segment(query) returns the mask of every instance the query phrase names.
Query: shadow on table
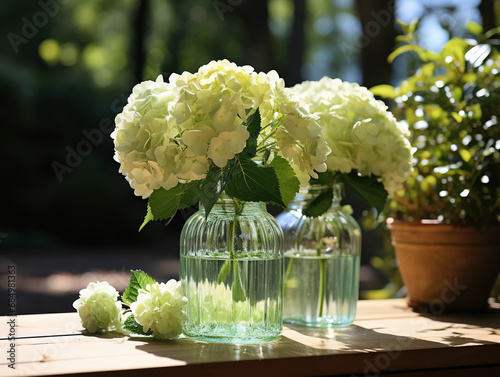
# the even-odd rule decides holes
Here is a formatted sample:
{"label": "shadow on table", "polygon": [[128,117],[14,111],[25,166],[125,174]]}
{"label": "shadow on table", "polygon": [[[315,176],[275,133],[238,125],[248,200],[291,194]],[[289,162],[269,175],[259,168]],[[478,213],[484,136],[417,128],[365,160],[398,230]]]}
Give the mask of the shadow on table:
{"label": "shadow on table", "polygon": [[444,347],[441,343],[408,337],[382,333],[354,325],[343,329],[317,329],[298,326],[290,326],[285,328],[282,336],[275,340],[263,343],[227,344],[195,341],[188,338],[161,342],[140,338],[141,341],[147,341],[147,344],[137,345],[137,349],[163,357],[171,358],[191,363],[226,361],[230,353],[232,361],[243,360],[273,358],[287,358],[305,356],[319,356],[332,354],[369,353],[377,351],[391,352],[396,357],[402,349],[412,349]]}
{"label": "shadow on table", "polygon": [[489,327],[495,330],[500,330],[500,326],[498,324],[498,319],[500,315],[500,309],[494,308],[490,308],[487,310],[482,312],[462,313],[443,313],[439,315],[434,315],[425,310],[417,311],[422,316],[428,318],[434,321],[445,322],[455,324],[460,324],[468,327],[463,328],[485,327]]}
{"label": "shadow on table", "polygon": [[[488,336],[500,334],[500,328],[498,325],[498,319],[500,315],[500,309],[491,308],[484,312],[466,313],[444,313],[440,315],[431,315],[430,313],[420,312],[421,316],[430,319],[435,322],[440,322],[444,324],[448,324],[449,332],[452,335],[445,336],[441,339],[449,346],[458,346],[478,344],[497,344],[497,342],[492,342],[488,340]],[[469,335],[471,329],[476,330],[477,338],[472,338],[464,336],[464,330],[468,330]]]}

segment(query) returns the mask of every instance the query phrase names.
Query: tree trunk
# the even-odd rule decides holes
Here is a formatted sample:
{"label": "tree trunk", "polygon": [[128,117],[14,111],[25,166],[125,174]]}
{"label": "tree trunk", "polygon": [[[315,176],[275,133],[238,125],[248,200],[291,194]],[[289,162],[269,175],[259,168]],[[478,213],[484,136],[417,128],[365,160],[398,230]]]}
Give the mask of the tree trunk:
{"label": "tree trunk", "polygon": [[288,65],[285,79],[287,86],[292,86],[302,81],[301,69],[303,61],[304,41],[304,27],[306,15],[306,0],[294,0],[294,14],[292,28],[289,43],[289,65]]}
{"label": "tree trunk", "polygon": [[363,31],[360,43],[361,49],[361,64],[363,76],[363,85],[369,88],[375,85],[390,83],[391,75],[392,71],[391,66],[387,61],[388,55],[393,51],[395,39],[397,34],[394,26],[395,16],[395,0],[385,1],[387,0],[356,0],[356,9],[361,22]]}
{"label": "tree trunk", "polygon": [[254,67],[256,71],[262,71],[266,72],[275,68],[273,55],[272,40],[268,24],[269,22],[269,16],[267,0],[247,0],[240,3],[234,2],[234,11],[242,21],[245,31],[243,59],[243,64],[248,64]]}
{"label": "tree trunk", "polygon": [[479,6],[480,11],[482,19],[482,23],[484,31],[487,31],[496,27],[497,25],[496,17],[495,12],[495,4],[496,0],[482,0]]}
{"label": "tree trunk", "polygon": [[143,76],[145,64],[146,53],[144,45],[146,30],[146,24],[147,14],[149,6],[149,0],[140,0],[137,9],[134,20],[134,33],[132,53],[132,59],[134,66],[134,73],[135,83],[143,82]]}

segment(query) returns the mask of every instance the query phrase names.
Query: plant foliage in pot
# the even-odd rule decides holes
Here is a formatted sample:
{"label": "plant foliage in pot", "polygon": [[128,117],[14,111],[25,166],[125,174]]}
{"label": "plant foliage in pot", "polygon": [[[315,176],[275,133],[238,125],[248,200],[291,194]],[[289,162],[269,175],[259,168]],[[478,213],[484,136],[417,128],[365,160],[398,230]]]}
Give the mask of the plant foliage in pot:
{"label": "plant foliage in pot", "polygon": [[500,243],[498,238],[500,214],[500,130],[498,119],[500,112],[500,57],[497,40],[490,39],[499,32],[499,28],[483,33],[481,25],[470,23],[468,29],[476,39],[451,38],[438,54],[424,50],[416,44],[417,21],[408,25],[402,25],[405,34],[397,37],[402,44],[387,58],[391,63],[397,56],[410,51],[417,54],[422,63],[415,73],[396,87],[381,85],[371,89],[374,94],[395,101],[394,112],[398,118],[407,122],[412,134],[412,145],[414,149],[414,170],[401,191],[397,192],[388,209],[388,222],[399,268],[408,293],[408,304],[415,308],[431,308],[435,312],[486,309],[490,290],[500,270]]}

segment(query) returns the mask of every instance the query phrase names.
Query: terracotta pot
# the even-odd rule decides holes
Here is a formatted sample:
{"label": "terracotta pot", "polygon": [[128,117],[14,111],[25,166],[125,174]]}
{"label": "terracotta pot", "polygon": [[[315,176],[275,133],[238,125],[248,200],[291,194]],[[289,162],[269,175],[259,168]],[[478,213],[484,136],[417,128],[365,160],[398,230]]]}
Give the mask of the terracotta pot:
{"label": "terracotta pot", "polygon": [[439,224],[433,221],[411,222],[388,219],[387,224],[391,231],[391,238],[396,254],[396,258],[403,282],[407,289],[408,305],[413,308],[430,310],[434,314],[438,314],[444,311],[474,311],[487,309],[489,294],[500,271],[500,227],[487,231],[480,231],[470,226],[455,226],[444,224]]}

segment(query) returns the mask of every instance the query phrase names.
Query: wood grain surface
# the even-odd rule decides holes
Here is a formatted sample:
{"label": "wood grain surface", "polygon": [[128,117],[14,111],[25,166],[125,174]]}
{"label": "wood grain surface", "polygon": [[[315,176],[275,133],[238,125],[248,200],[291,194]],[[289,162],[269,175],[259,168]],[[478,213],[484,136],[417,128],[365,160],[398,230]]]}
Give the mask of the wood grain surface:
{"label": "wood grain surface", "polygon": [[35,376],[89,374],[97,376],[104,375],[190,376],[194,375],[209,376],[237,375],[242,376],[377,376],[388,373],[392,376],[489,376],[500,375],[500,310],[491,308],[487,313],[443,315],[418,314],[410,310],[403,299],[359,301],[356,319],[353,325],[342,329],[322,329],[287,325],[279,339],[258,344],[223,344],[195,341],[184,337],[171,341],[154,341],[149,337],[132,335],[128,336],[113,334],[94,335],[85,333],[76,312],[71,313],[16,316],[16,370],[8,368],[8,356],[11,342],[7,339],[10,317],[0,317],[0,376],[21,375]]}

